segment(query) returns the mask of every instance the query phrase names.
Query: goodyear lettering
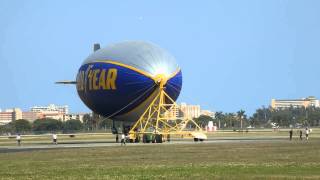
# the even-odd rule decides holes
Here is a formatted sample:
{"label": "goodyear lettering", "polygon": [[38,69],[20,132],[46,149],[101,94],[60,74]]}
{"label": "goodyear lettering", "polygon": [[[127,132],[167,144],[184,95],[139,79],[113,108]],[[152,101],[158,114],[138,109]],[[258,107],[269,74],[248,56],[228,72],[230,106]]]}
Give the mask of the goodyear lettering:
{"label": "goodyear lettering", "polygon": [[100,73],[100,69],[96,69],[94,70],[93,81],[93,88],[94,90],[98,90],[99,88],[99,86],[97,84],[98,76],[97,78],[99,71]]}
{"label": "goodyear lettering", "polygon": [[106,82],[105,84],[106,79],[105,74],[106,74],[106,70],[104,69],[103,69],[100,74],[99,81],[99,89],[107,90],[106,89]]}
{"label": "goodyear lettering", "polygon": [[77,78],[77,87],[78,91],[84,91],[109,90],[116,90],[117,69],[113,68],[107,69],[93,69],[93,66],[89,66],[85,71],[82,70],[78,72]]}
{"label": "goodyear lettering", "polygon": [[111,68],[113,69],[109,69],[106,82],[107,85],[106,86],[107,89],[116,89],[116,85],[115,83],[117,75],[117,69]]}
{"label": "goodyear lettering", "polygon": [[92,85],[93,81],[92,83],[93,75],[93,71],[91,70],[89,70],[87,77],[89,81],[89,90],[92,90]]}

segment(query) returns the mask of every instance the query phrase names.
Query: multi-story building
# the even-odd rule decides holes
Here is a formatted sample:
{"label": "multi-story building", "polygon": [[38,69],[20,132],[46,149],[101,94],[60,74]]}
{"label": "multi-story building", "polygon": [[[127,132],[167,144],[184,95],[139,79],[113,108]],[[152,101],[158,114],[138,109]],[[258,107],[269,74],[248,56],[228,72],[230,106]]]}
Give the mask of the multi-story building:
{"label": "multi-story building", "polygon": [[87,113],[81,113],[77,114],[68,114],[64,115],[63,120],[63,121],[67,121],[73,119],[78,120],[82,122],[83,122],[83,116]]}
{"label": "multi-story building", "polygon": [[48,113],[48,114],[52,113],[56,113],[67,114],[69,113],[69,109],[67,105],[63,106],[57,106],[53,104],[51,104],[47,106],[37,106],[31,107],[31,112],[35,112]]}
{"label": "multi-story building", "polygon": [[31,108],[31,112],[36,113],[42,114],[41,115],[41,117],[44,118],[48,118],[60,120],[64,121],[64,117],[67,113],[68,115],[69,110],[67,105],[63,106],[57,106],[53,104],[51,104],[47,106],[35,106]]}
{"label": "multi-story building", "polygon": [[190,119],[194,118],[198,118],[201,114],[201,112],[200,105],[188,105],[185,103],[181,103],[180,108],[183,114],[184,119],[185,118],[190,118]]}
{"label": "multi-story building", "polygon": [[54,119],[58,120],[65,121],[73,119],[80,120],[82,123],[83,121],[83,117],[85,114],[86,113],[82,113],[76,114],[78,113],[69,114],[65,114],[57,112],[44,112],[46,113],[40,112],[23,112],[22,115],[22,119],[25,119],[32,122],[33,121],[37,119],[41,119],[46,118]]}
{"label": "multi-story building", "polygon": [[3,112],[0,112],[0,125],[4,125],[16,120],[21,119],[22,119],[22,113],[21,109],[17,108],[12,108],[14,109],[7,109]]}
{"label": "multi-story building", "polygon": [[12,121],[13,117],[13,113],[11,112],[0,112],[0,125],[4,125],[10,123]]}
{"label": "multi-story building", "polygon": [[201,110],[201,115],[205,115],[210,117],[214,119],[215,117],[215,112],[213,112],[209,110]]}
{"label": "multi-story building", "polygon": [[0,125],[4,125],[9,123],[15,120],[22,119],[28,120],[28,121],[32,122],[37,119],[49,118],[58,120],[65,121],[72,119],[81,120],[79,121],[83,122],[83,116],[87,113],[77,113],[69,114],[68,106],[58,106],[51,104],[48,106],[35,106],[31,108],[31,111],[27,112],[22,112],[20,108],[6,109],[4,112],[0,111]]}
{"label": "multi-story building", "polygon": [[172,107],[167,113],[166,111],[166,116],[169,118],[175,119],[184,118],[190,118],[188,119],[197,118],[201,115],[200,105],[188,105],[185,103],[180,103],[182,104]]}
{"label": "multi-story building", "polygon": [[278,99],[272,99],[271,102],[271,107],[274,109],[284,108],[295,107],[308,107],[312,106],[315,107],[319,107],[320,105],[319,100],[317,99],[313,96],[309,96],[308,98],[296,99],[282,99],[276,100]]}
{"label": "multi-story building", "polygon": [[17,120],[22,119],[22,110],[18,108],[13,108],[13,120]]}
{"label": "multi-story building", "polygon": [[183,115],[182,116],[182,112],[179,107],[180,106],[172,106],[169,111],[165,112],[165,116],[168,118],[172,119],[176,119],[182,117]]}
{"label": "multi-story building", "polygon": [[40,112],[22,112],[22,119],[28,120],[28,121],[32,122],[37,119],[41,119],[46,117]]}

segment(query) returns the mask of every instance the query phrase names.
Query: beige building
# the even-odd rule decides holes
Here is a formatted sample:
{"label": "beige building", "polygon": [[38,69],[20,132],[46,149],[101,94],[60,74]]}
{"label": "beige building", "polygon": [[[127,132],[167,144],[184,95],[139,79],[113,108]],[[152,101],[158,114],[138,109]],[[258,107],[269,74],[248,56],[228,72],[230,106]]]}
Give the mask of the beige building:
{"label": "beige building", "polygon": [[0,112],[0,125],[4,125],[10,123],[12,121],[13,117],[13,113],[11,112]]}
{"label": "beige building", "polygon": [[69,109],[67,105],[63,106],[59,106],[52,104],[47,105],[49,106],[37,106],[31,107],[31,112],[40,112],[45,114],[58,113],[63,114],[67,114],[69,113]]}
{"label": "beige building", "polygon": [[205,115],[210,117],[214,119],[215,117],[215,112],[213,112],[209,110],[201,110],[201,115]]}
{"label": "beige building", "polygon": [[[64,121],[65,117],[65,115],[67,115],[69,111],[69,109],[67,105],[63,106],[59,106],[52,104],[47,105],[49,106],[35,106],[31,107],[30,111],[33,113],[38,113],[37,117],[38,116],[42,118],[48,118],[55,119],[59,120]],[[39,119],[38,117],[37,119]]]}
{"label": "beige building", "polygon": [[46,118],[54,119],[58,120],[65,121],[73,119],[80,120],[82,123],[83,121],[83,117],[85,113],[73,114],[64,114],[60,112],[56,112],[52,111],[53,112],[23,112],[22,114],[22,118],[28,120],[32,122],[37,119],[41,119]]}
{"label": "beige building", "polygon": [[22,119],[28,120],[28,121],[32,122],[37,119],[41,119],[45,117],[44,116],[42,113],[38,112],[22,112]]}
{"label": "beige building", "polygon": [[42,112],[42,113],[44,117],[45,118],[54,119],[63,121],[64,116],[65,114],[58,112]]}
{"label": "beige building", "polygon": [[0,111],[0,125],[4,125],[9,123],[15,120],[22,119],[28,120],[28,121],[32,122],[36,120],[37,119],[49,118],[58,120],[65,121],[72,119],[81,120],[79,121],[83,122],[83,117],[85,113],[72,114],[68,114],[69,110],[68,111],[68,106],[57,106],[52,104],[48,106],[35,106],[31,108],[31,111],[27,112],[22,112],[20,108],[6,109],[4,112]]}
{"label": "beige building", "polygon": [[17,108],[12,108],[14,109],[7,109],[3,112],[0,112],[0,125],[4,125],[16,120],[21,119],[22,119],[22,113],[21,109]]}
{"label": "beige building", "polygon": [[172,119],[176,119],[180,117],[182,117],[182,113],[179,107],[180,106],[172,106],[169,111],[168,110],[165,114],[165,117]]}
{"label": "beige building", "polygon": [[13,108],[13,120],[17,120],[22,119],[22,110],[18,108]]}
{"label": "beige building", "polygon": [[175,119],[184,118],[190,119],[197,118],[201,115],[201,112],[200,105],[188,105],[185,103],[181,103],[180,105],[172,107],[167,113],[166,111],[166,116],[169,118]]}
{"label": "beige building", "polygon": [[311,106],[316,107],[320,107],[319,100],[312,96],[307,97],[309,98],[295,99],[284,99],[280,100],[274,99],[271,100],[271,106],[273,109],[284,108],[288,108],[292,106],[293,107],[309,107]]}
{"label": "beige building", "polygon": [[73,119],[78,120],[82,122],[83,122],[83,116],[87,113],[80,113],[78,114],[67,114],[63,116],[63,121],[67,121]]}
{"label": "beige building", "polygon": [[201,114],[201,112],[200,105],[188,105],[185,103],[181,103],[180,108],[183,114],[183,117],[186,118],[191,118],[189,119],[198,118]]}

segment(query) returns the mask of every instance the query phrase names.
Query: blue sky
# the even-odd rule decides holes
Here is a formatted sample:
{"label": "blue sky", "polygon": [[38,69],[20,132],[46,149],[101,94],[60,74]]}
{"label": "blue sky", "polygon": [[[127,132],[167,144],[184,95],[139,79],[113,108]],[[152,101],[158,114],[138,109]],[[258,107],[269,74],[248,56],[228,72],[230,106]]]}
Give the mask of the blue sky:
{"label": "blue sky", "polygon": [[263,105],[269,106],[271,98],[300,98],[312,95],[320,98],[319,68],[320,62],[320,1],[268,0],[260,0],[240,1],[236,0],[206,1],[67,1],[60,0],[54,1],[36,1],[0,0],[0,108],[20,107],[25,110],[34,105],[45,105],[52,103],[63,105],[68,104],[72,112],[85,112],[89,111],[78,97],[74,86],[63,86],[55,85],[54,81],[67,79],[71,80],[75,79],[76,73],[82,62],[92,52],[92,44],[98,42],[103,46],[113,43],[126,40],[144,40],[153,42],[167,50],[176,58],[183,71],[183,88],[178,101],[193,104],[200,104],[203,108],[218,111],[233,112],[243,109],[250,114]]}

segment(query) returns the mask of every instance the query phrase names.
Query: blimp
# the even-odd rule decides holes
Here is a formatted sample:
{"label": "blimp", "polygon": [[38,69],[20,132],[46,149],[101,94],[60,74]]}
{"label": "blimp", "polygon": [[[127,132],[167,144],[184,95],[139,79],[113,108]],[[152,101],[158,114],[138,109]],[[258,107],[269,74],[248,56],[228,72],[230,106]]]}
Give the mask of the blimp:
{"label": "blimp", "polygon": [[[152,133],[158,142],[162,142],[162,136],[164,135],[168,137],[172,134],[177,134],[183,137],[193,137],[195,141],[206,139],[206,135],[202,131],[201,127],[192,119],[176,119],[169,117],[167,112],[173,107],[178,108],[176,101],[181,91],[182,85],[182,72],[174,57],[166,50],[153,43],[144,41],[126,41],[112,44],[100,49],[100,44],[94,44],[93,53],[86,58],[81,65],[74,81],[59,81],[58,84],[75,84],[79,96],[83,103],[96,114],[113,121],[113,125],[118,121],[122,123],[123,128],[122,133],[128,133],[130,136],[130,140],[136,139],[138,143],[141,136],[145,138],[146,133]],[[185,130],[188,124],[193,126],[195,130]],[[117,129],[113,126],[113,133],[118,134]]]}
{"label": "blimp", "polygon": [[71,84],[76,84],[76,88],[79,96],[85,105],[95,113],[107,118],[117,121],[121,121],[130,124],[135,123],[160,92],[160,82],[163,83],[165,93],[173,100],[177,100],[182,87],[182,72],[175,59],[168,51],[151,42],[139,41],[126,41],[112,44],[100,49],[100,44],[94,44],[94,52],[85,59],[78,70],[75,81],[61,81],[56,83]]}

